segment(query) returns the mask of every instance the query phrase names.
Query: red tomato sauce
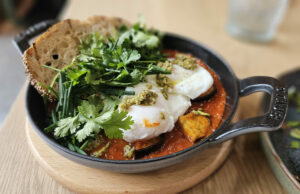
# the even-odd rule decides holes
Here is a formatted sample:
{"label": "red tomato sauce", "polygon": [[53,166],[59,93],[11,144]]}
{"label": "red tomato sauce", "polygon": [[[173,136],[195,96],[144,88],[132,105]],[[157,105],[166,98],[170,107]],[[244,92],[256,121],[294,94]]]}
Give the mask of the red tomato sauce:
{"label": "red tomato sauce", "polygon": [[[222,119],[225,107],[226,101],[226,92],[223,86],[216,73],[210,69],[200,60],[198,60],[198,64],[206,69],[212,76],[214,80],[214,84],[217,90],[216,94],[208,100],[200,102],[192,102],[192,106],[187,110],[187,113],[193,110],[197,110],[198,108],[202,108],[206,112],[210,114],[211,126],[207,133],[205,137],[207,137],[214,132],[219,125]],[[156,151],[142,158],[143,159],[153,158],[168,155],[182,150],[190,147],[196,143],[190,141],[188,137],[181,131],[180,126],[176,122],[174,129],[170,132],[166,133],[165,141],[162,147]],[[102,158],[116,160],[128,160],[128,158],[124,157],[124,146],[130,144],[122,139],[111,139],[105,138],[102,144],[97,148],[92,151],[93,152],[99,150],[109,142],[111,143],[105,154],[101,156]],[[170,50],[166,50],[165,53],[169,54],[173,58],[178,51]]]}

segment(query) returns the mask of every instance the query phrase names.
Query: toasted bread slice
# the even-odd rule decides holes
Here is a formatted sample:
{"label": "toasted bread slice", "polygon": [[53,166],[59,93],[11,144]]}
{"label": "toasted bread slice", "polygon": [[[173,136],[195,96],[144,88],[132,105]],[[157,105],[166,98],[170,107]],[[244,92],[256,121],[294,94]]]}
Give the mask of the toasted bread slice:
{"label": "toasted bread slice", "polygon": [[[75,56],[78,55],[78,50],[79,40],[84,38],[89,34],[96,32],[104,36],[112,36],[116,29],[123,24],[129,26],[130,24],[126,21],[120,18],[115,17],[95,16],[83,21],[70,19],[64,20],[54,25],[39,37],[35,41],[24,53],[23,58],[23,62],[25,66],[25,72],[31,83],[41,95],[47,95],[52,102],[55,98],[54,94],[49,93],[47,89],[42,86],[44,85],[49,86],[57,72],[44,67],[41,65],[46,65],[61,69],[65,66],[70,64]],[[57,84],[55,84],[54,88],[57,92]]]}

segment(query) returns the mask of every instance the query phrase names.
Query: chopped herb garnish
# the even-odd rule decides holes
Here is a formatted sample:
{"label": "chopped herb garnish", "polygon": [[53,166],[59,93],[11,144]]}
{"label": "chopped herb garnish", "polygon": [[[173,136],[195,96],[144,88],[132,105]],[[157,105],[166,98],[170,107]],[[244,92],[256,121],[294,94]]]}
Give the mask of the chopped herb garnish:
{"label": "chopped herb garnish", "polygon": [[103,141],[103,136],[100,134],[97,135],[90,140],[91,139],[85,140],[89,142],[88,143],[85,148],[83,148],[84,150],[89,152],[90,151],[96,148],[101,145],[101,144]]}
{"label": "chopped herb garnish", "polygon": [[175,58],[172,62],[173,64],[177,64],[182,67],[189,70],[193,70],[197,68],[197,60],[194,58],[190,56],[183,54],[176,54]]}
{"label": "chopped herb garnish", "polygon": [[156,100],[158,96],[159,95],[150,90],[142,90],[140,93],[135,96],[131,97],[125,96],[119,106],[121,110],[128,110],[130,106],[135,105],[143,105],[147,106],[148,105],[152,105],[156,103]]}
{"label": "chopped herb garnish", "polygon": [[291,128],[300,126],[300,121],[287,121],[286,124],[288,127],[292,127]]}
{"label": "chopped herb garnish", "polygon": [[298,129],[292,129],[290,132],[290,136],[296,139],[299,139],[300,141],[300,129],[296,128]]}
{"label": "chopped herb garnish", "polygon": [[109,141],[106,145],[99,150],[94,152],[93,154],[92,152],[92,156],[96,157],[100,157],[101,156],[106,152],[110,145],[110,143]]}
{"label": "chopped herb garnish", "polygon": [[127,145],[125,146],[124,147],[124,157],[128,158],[132,158],[134,155],[135,147],[132,147],[128,145]]}
{"label": "chopped herb garnish", "polygon": [[166,118],[165,119],[165,114],[162,112],[160,112],[160,119],[165,120]]}
{"label": "chopped herb garnish", "polygon": [[210,117],[210,114],[205,112],[204,112],[202,108],[198,108],[198,110],[193,110],[192,113],[196,115],[207,116],[205,117]]}
{"label": "chopped herb garnish", "polygon": [[299,149],[300,147],[300,142],[298,141],[291,141],[289,147],[289,148],[294,149]]}
{"label": "chopped herb garnish", "polygon": [[296,88],[295,86],[291,86],[288,90],[288,95],[289,103],[293,104],[297,106],[297,109],[300,113],[300,92],[297,92]]}

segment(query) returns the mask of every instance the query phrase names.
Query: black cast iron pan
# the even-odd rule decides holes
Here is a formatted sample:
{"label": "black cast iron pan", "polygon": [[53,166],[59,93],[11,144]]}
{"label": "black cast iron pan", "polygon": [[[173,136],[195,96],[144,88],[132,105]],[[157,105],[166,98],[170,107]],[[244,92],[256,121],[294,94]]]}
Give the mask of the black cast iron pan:
{"label": "black cast iron pan", "polygon": [[[42,97],[37,92],[31,85],[28,86],[26,96],[26,107],[27,115],[34,129],[45,142],[54,150],[63,156],[75,162],[88,166],[116,172],[127,173],[134,173],[143,172],[160,169],[180,162],[198,153],[209,146],[220,143],[240,135],[253,132],[264,131],[270,131],[277,130],[283,124],[287,109],[287,92],[285,87],[277,80],[271,77],[259,76],[251,77],[241,80],[237,78],[228,64],[219,56],[213,51],[202,44],[175,34],[166,33],[163,42],[165,48],[170,49],[174,49],[186,53],[190,53],[200,59],[218,75],[227,93],[226,106],[223,118],[220,125],[216,131],[207,138],[184,150],[168,155],[151,159],[120,161],[122,160],[111,160],[96,158],[79,154],[68,149],[55,142],[52,138],[46,135],[42,130],[46,125],[45,121],[46,113],[44,109]],[[270,99],[267,103],[267,111],[262,115],[252,118],[246,119],[230,125],[231,120],[236,111],[237,105],[240,97],[246,96],[252,93],[264,91],[270,95]],[[29,47],[29,40],[42,33],[58,21],[51,20],[39,23],[29,28],[14,38],[14,42],[21,54]]]}

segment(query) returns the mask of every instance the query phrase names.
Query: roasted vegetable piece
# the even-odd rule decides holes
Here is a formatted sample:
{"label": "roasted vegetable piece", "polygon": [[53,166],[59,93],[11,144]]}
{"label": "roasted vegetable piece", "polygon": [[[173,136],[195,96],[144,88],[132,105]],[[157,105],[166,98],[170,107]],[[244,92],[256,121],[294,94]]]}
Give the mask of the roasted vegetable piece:
{"label": "roasted vegetable piece", "polygon": [[163,145],[165,138],[165,134],[163,134],[159,136],[148,140],[142,141],[138,141],[134,143],[135,151],[135,158],[140,158],[146,155],[157,150]]}
{"label": "roasted vegetable piece", "polygon": [[217,90],[215,86],[214,85],[210,88],[204,93],[200,95],[200,96],[193,100],[196,101],[200,101],[207,100],[214,96]]}
{"label": "roasted vegetable piece", "polygon": [[192,112],[185,115],[179,117],[179,123],[183,132],[188,138],[194,142],[198,139],[204,137],[209,129],[210,125],[211,125],[210,120],[210,119],[206,117],[201,115],[195,114]]}

